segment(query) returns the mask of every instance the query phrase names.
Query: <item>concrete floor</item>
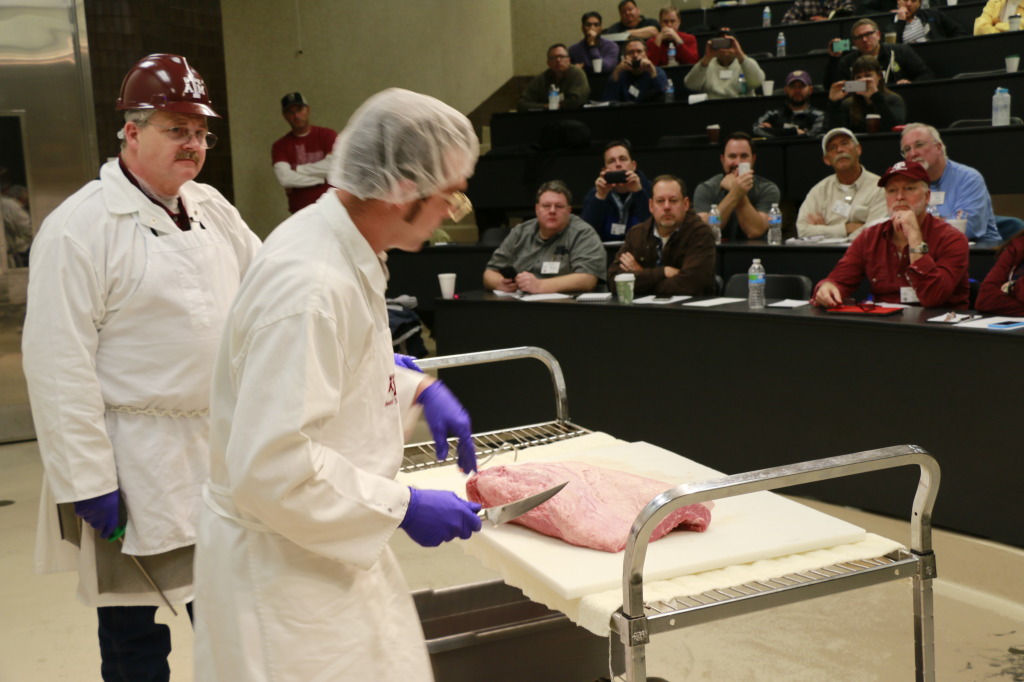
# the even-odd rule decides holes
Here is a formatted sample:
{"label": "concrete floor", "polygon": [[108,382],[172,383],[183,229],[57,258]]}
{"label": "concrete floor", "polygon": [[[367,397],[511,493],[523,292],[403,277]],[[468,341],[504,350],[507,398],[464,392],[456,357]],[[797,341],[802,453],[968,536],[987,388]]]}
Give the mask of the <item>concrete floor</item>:
{"label": "concrete floor", "polygon": [[[648,650],[648,673],[676,682],[687,680],[783,680],[790,682],[913,680],[914,668],[910,581],[905,580],[655,636]],[[99,680],[94,612],[74,600],[76,579],[72,574],[34,575],[31,565],[42,467],[35,441],[0,445],[0,630],[0,682],[50,682]],[[1024,681],[1024,551],[939,531],[934,538],[940,578],[935,583],[938,681],[949,682],[988,680]],[[493,578],[495,574],[464,554],[455,542],[434,550],[420,549],[399,532],[391,543],[402,560],[411,589],[444,587]],[[0,407],[18,402],[24,391],[20,375],[19,324],[8,315],[0,334]],[[175,649],[171,657],[172,680],[191,681],[192,632],[187,619],[160,608],[158,617],[170,625]],[[812,501],[811,505],[893,539],[909,541],[907,523]]]}

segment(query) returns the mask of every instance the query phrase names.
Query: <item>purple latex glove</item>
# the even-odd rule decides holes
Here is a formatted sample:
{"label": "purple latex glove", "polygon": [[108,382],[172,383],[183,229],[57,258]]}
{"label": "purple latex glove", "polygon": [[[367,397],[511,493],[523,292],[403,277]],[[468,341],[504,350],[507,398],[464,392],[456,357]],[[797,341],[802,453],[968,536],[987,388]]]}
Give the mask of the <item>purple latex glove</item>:
{"label": "purple latex glove", "polygon": [[414,356],[406,355],[398,353],[394,353],[394,365],[402,367],[422,373],[422,371],[415,363],[416,358]]}
{"label": "purple latex glove", "polygon": [[460,402],[441,381],[435,381],[425,388],[417,397],[417,401],[423,406],[424,416],[433,436],[438,461],[447,459],[449,448],[447,438],[450,433],[458,437],[458,467],[465,473],[478,470],[469,415]]}
{"label": "purple latex glove", "polygon": [[410,488],[410,502],[404,518],[400,525],[413,540],[424,547],[435,547],[456,537],[466,539],[481,528],[481,520],[476,514],[481,508],[480,504],[462,499],[452,492],[440,490],[423,490]]}
{"label": "purple latex glove", "polygon": [[74,512],[97,531],[102,539],[107,539],[116,531],[119,521],[119,489],[103,495],[85,500],[74,502]]}

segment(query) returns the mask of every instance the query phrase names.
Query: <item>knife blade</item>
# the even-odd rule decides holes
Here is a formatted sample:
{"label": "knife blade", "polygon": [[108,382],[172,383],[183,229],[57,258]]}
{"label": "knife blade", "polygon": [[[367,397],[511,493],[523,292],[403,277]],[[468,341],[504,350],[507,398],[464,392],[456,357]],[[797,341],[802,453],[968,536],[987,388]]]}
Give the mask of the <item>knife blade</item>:
{"label": "knife blade", "polygon": [[536,494],[508,503],[482,509],[477,513],[480,517],[489,521],[494,526],[506,523],[520,516],[544,503],[562,490],[569,483],[567,481]]}

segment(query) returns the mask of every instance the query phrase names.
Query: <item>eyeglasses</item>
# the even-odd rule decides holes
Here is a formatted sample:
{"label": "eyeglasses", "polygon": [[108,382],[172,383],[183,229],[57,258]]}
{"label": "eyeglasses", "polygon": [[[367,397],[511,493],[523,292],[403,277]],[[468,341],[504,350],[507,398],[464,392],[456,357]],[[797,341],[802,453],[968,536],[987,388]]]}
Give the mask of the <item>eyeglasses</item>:
{"label": "eyeglasses", "polygon": [[449,216],[454,222],[458,222],[470,214],[473,209],[471,201],[464,193],[456,191],[449,194],[445,194],[441,196],[449,205]]}
{"label": "eyeglasses", "polygon": [[184,144],[194,137],[198,146],[204,149],[212,149],[216,144],[218,139],[216,135],[207,131],[199,130],[193,132],[185,127],[168,127],[148,121],[143,121],[138,125],[151,125],[160,129],[176,144]]}
{"label": "eyeglasses", "polygon": [[865,40],[871,36],[877,33],[877,31],[873,30],[871,31],[865,32],[858,35],[852,37],[854,41]]}
{"label": "eyeglasses", "polygon": [[934,143],[934,141],[919,141],[911,145],[907,145],[900,148],[901,155],[905,158],[913,152],[916,152]]}
{"label": "eyeglasses", "polygon": [[843,302],[844,305],[857,307],[861,310],[866,312],[874,310],[877,306],[873,301],[869,300],[856,301],[854,298],[846,298]]}
{"label": "eyeglasses", "polygon": [[548,60],[566,60],[570,59],[569,55],[555,54],[557,55],[552,55],[548,57]]}

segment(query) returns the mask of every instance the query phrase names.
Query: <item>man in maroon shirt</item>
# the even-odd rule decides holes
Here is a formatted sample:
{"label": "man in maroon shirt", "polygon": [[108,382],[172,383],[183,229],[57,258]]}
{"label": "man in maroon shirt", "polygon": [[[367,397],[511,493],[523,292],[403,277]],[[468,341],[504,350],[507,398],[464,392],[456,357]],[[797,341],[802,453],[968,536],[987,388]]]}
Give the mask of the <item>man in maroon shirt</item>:
{"label": "man in maroon shirt", "polygon": [[864,229],[827,278],[818,283],[812,299],[814,304],[824,307],[838,306],[857,288],[863,278],[867,276],[874,301],[918,304],[925,307],[943,307],[966,308],[968,304],[968,244],[965,235],[942,220],[927,213],[930,195],[928,173],[920,163],[902,160],[887,170],[878,183],[885,191],[890,219]]}
{"label": "man in maroon shirt", "polygon": [[273,144],[272,151],[273,168],[278,181],[285,189],[288,198],[289,210],[292,214],[315,202],[328,188],[326,178],[330,162],[328,158],[332,150],[337,133],[331,129],[311,125],[308,104],[300,92],[286,94],[282,99],[282,115],[291,127],[291,131]]}

